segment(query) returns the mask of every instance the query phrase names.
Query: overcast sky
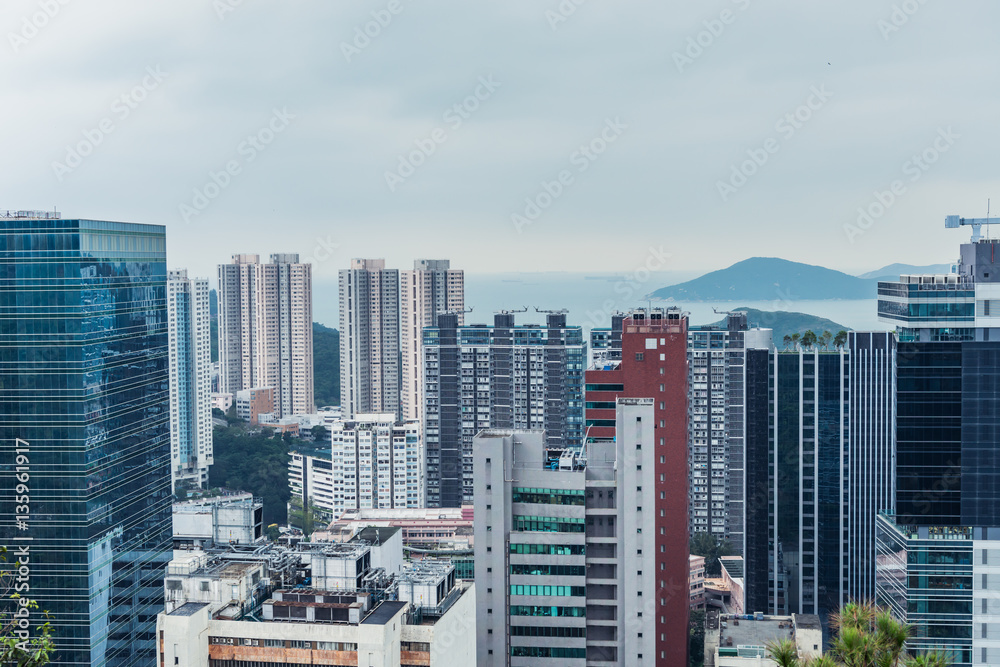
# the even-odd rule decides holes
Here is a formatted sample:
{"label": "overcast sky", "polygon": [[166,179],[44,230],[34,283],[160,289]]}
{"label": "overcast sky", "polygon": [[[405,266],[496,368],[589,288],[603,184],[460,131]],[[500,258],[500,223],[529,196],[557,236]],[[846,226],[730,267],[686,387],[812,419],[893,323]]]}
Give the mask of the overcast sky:
{"label": "overcast sky", "polygon": [[[631,271],[664,252],[671,255],[659,270],[713,270],[753,255],[776,256],[861,273],[896,261],[920,264],[952,261],[968,232],[943,229],[944,215],[985,216],[989,196],[1000,213],[997,184],[1000,105],[998,81],[1000,5],[993,0],[902,0],[647,2],[576,0],[433,1],[235,0],[5,0],[1,3],[0,208],[58,209],[66,216],[166,224],[170,265],[208,276],[235,252],[297,252],[315,263],[318,278],[331,277],[353,257],[386,257],[390,265],[407,268],[415,257],[444,257],[470,272],[563,270],[598,272]],[[874,215],[858,224],[859,206]]]}

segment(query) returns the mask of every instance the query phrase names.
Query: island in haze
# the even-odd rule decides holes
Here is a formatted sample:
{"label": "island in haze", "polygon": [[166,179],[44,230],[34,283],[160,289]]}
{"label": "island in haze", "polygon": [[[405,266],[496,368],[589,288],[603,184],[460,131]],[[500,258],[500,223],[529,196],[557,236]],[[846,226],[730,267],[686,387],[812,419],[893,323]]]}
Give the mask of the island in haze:
{"label": "island in haze", "polygon": [[771,301],[784,302],[839,299],[845,300],[874,299],[877,295],[878,280],[895,279],[902,273],[945,273],[950,265],[935,265],[924,267],[896,264],[858,276],[827,268],[778,258],[754,257],[736,263],[724,269],[711,272],[694,279],[655,290],[647,297],[656,300],[689,302],[734,301]]}

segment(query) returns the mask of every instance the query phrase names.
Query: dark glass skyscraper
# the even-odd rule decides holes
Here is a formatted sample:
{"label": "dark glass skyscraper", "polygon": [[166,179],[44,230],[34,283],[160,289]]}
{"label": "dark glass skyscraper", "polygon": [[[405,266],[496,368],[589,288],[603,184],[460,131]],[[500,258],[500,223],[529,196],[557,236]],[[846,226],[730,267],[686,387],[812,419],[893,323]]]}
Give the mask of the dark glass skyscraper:
{"label": "dark glass skyscraper", "polygon": [[[54,665],[155,665],[155,616],[163,607],[162,578],[171,550],[170,459],[165,234],[163,226],[67,219],[35,214],[0,217],[0,533],[0,541],[25,565],[19,572],[29,587],[20,592],[51,614],[57,648]],[[40,613],[32,612],[28,622],[32,630],[43,622]]]}

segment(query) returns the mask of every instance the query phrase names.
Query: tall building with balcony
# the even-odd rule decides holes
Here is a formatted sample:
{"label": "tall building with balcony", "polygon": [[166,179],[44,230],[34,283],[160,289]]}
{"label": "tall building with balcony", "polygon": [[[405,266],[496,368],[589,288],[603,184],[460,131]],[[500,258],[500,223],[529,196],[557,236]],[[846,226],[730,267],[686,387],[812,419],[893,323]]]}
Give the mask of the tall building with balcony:
{"label": "tall building with balcony", "polygon": [[493,325],[460,325],[458,313],[439,315],[437,326],[424,329],[425,434],[427,506],[456,507],[473,502],[473,436],[484,428],[544,429],[550,457],[556,460],[563,451],[579,447],[583,439],[582,408],[583,373],[587,352],[581,327],[567,325],[565,313],[548,313],[546,325],[516,325],[514,313],[496,313]]}
{"label": "tall building with balcony", "polygon": [[155,618],[164,605],[163,573],[171,554],[171,466],[168,307],[164,226],[77,219],[60,219],[58,214],[21,212],[0,217],[0,456],[0,478],[6,492],[0,495],[0,538],[9,551],[7,566],[19,566],[17,593],[37,602],[18,627],[35,636],[43,622],[51,623],[55,645],[53,666],[151,665],[156,661]]}
{"label": "tall building with balcony", "polygon": [[954,667],[989,666],[1000,662],[1000,528],[992,527],[907,525],[898,523],[898,517],[883,512],[877,518],[877,580],[878,602],[913,628],[907,647],[914,653],[935,651],[946,654]]}
{"label": "tall building with balcony", "polygon": [[475,438],[476,482],[474,524],[477,599],[478,665],[537,665],[540,658],[553,664],[606,665],[685,665],[687,643],[665,645],[659,635],[663,598],[678,601],[686,612],[689,602],[687,553],[683,554],[684,568],[679,578],[670,577],[669,586],[659,586],[657,537],[655,527],[657,488],[654,399],[619,399],[616,403],[617,439],[593,438],[581,449],[567,450],[557,465],[550,465],[542,431],[485,430]]}
{"label": "tall building with balcony", "polygon": [[[745,512],[744,503],[744,453],[745,363],[747,341],[764,348],[771,346],[771,331],[767,329],[750,329],[746,312],[737,311],[726,314],[725,326],[707,325],[689,327],[687,343],[689,399],[688,406],[688,452],[689,533],[707,532],[722,540],[726,540],[737,553],[743,553]],[[629,314],[620,313],[613,316],[611,328],[597,328],[590,331],[595,368],[612,365],[622,360],[622,324]]]}
{"label": "tall building with balcony", "polygon": [[400,271],[400,346],[401,350],[400,387],[401,416],[405,420],[423,420],[423,328],[436,325],[438,314],[457,313],[459,326],[463,325],[465,305],[464,296],[464,274],[463,270],[451,269],[449,260],[423,260],[415,260],[413,270]]}
{"label": "tall building with balcony", "polygon": [[653,406],[655,512],[650,523],[655,535],[651,545],[654,552],[653,605],[650,610],[655,620],[655,656],[665,656],[666,664],[686,664],[688,607],[687,596],[671,592],[678,586],[685,590],[689,570],[688,531],[688,362],[687,358],[688,318],[678,308],[633,311],[621,317],[621,360],[605,359],[587,371],[585,377],[585,411],[587,439],[623,437],[616,428],[616,401],[622,398],[652,398]]}
{"label": "tall building with balcony", "polygon": [[232,263],[218,266],[220,392],[234,394],[245,389],[268,387],[273,389],[274,409],[278,417],[314,412],[312,324],[312,264],[300,263],[298,254],[271,254],[269,263],[261,263],[258,254],[233,255]]}
{"label": "tall building with balcony", "polygon": [[343,416],[348,419],[357,414],[390,413],[400,416],[400,291],[399,270],[386,269],[384,259],[352,259],[350,267],[339,272],[341,405]]}
{"label": "tall building with balcony", "polygon": [[333,515],[336,519],[349,509],[416,508],[424,507],[424,465],[420,423],[415,421],[398,422],[394,414],[357,414],[353,420],[334,422],[331,426],[331,449],[333,488]]}
{"label": "tall building with balcony", "polygon": [[203,488],[207,482],[209,466],[213,463],[213,436],[211,378],[212,369],[208,279],[188,278],[186,269],[168,272],[167,293],[170,376],[170,398],[171,468],[173,485],[184,483],[195,488]]}
{"label": "tall building with balcony", "polygon": [[[880,517],[877,539],[879,554],[876,570],[879,603],[891,605],[896,616],[916,624],[910,644],[915,647],[958,647],[955,666],[995,664],[991,647],[1000,646],[1000,634],[989,620],[979,622],[976,615],[988,612],[979,599],[1000,598],[1000,577],[976,576],[972,596],[960,579],[945,579],[952,574],[942,570],[932,584],[946,592],[924,590],[923,579],[913,577],[891,588],[885,583],[900,575],[898,559],[883,559],[883,553],[907,553],[907,567],[914,569],[909,559],[934,546],[920,540],[958,535],[993,540],[1000,523],[1000,473],[996,453],[1000,419],[1000,252],[1000,240],[977,239],[961,245],[959,260],[949,275],[901,275],[899,281],[885,281],[878,284],[878,313],[881,320],[897,327],[895,513],[890,520]],[[973,544],[950,541],[943,550],[953,551],[973,549]]]}

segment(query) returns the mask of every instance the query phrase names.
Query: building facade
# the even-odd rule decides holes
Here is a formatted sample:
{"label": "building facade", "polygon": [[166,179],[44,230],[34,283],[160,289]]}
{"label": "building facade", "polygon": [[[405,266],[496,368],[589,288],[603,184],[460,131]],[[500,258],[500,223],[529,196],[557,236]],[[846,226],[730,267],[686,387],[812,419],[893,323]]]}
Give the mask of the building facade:
{"label": "building facade", "polygon": [[648,514],[656,514],[654,399],[622,399],[617,402],[618,439],[587,442],[584,451],[567,451],[557,467],[549,466],[543,433],[488,429],[477,436],[475,445],[476,499],[474,526],[477,598],[478,665],[536,665],[540,657],[558,659],[558,664],[601,665],[688,664],[676,661],[675,654],[685,658],[687,644],[668,646],[658,642],[657,628],[662,596],[678,599],[686,611],[689,603],[687,553],[683,577],[669,589],[657,587],[656,540]]}
{"label": "building facade", "polygon": [[331,425],[331,452],[333,487],[333,515],[336,519],[347,509],[365,509],[420,508],[424,502],[424,468],[421,430],[418,422],[398,422],[394,414],[357,414],[353,420],[336,422]]}
{"label": "building facade", "polygon": [[913,652],[937,651],[949,656],[953,667],[987,666],[1000,664],[1000,557],[1000,527],[924,526],[900,525],[894,515],[883,513],[877,518],[877,581],[878,603],[913,628],[906,647]]}
{"label": "building facade", "polygon": [[0,495],[0,537],[9,550],[7,567],[19,566],[18,593],[39,605],[25,619],[32,635],[45,620],[51,623],[55,645],[53,666],[151,665],[156,657],[155,618],[163,606],[163,573],[171,552],[171,474],[169,356],[165,230],[163,226],[62,218],[55,214],[26,214],[0,218],[0,433],[0,473],[6,493]]}
{"label": "building facade", "polygon": [[213,462],[213,438],[211,376],[212,370],[208,279],[188,278],[186,269],[168,272],[167,292],[170,375],[170,398],[171,468],[173,485],[180,483],[201,489],[207,484],[209,467]]}
{"label": "building facade", "polygon": [[471,583],[458,581],[451,563],[427,560],[405,565],[397,529],[368,529],[347,544],[304,544],[293,550],[272,545],[201,552],[182,552],[170,565],[164,584],[168,601],[166,610],[157,617],[158,664],[203,667],[242,667],[266,665],[344,665],[449,667],[475,664],[475,588]]}
{"label": "building facade", "polygon": [[340,326],[341,406],[345,419],[358,414],[389,413],[400,416],[400,296],[399,270],[386,269],[384,259],[352,259],[350,268],[339,272]]}
{"label": "building facade", "polygon": [[237,417],[253,426],[260,424],[262,415],[269,415],[274,416],[277,411],[274,398],[274,389],[270,387],[253,387],[237,391],[234,400]]}
{"label": "building facade", "polygon": [[605,360],[585,373],[585,412],[587,439],[616,437],[616,401],[621,398],[653,398],[655,454],[654,465],[655,513],[651,522],[654,533],[655,574],[654,579],[656,656],[665,655],[668,664],[686,664],[688,609],[686,596],[674,593],[679,588],[685,590],[688,573],[688,474],[687,423],[688,407],[687,316],[677,308],[637,310],[621,317],[621,360]]}
{"label": "building facade", "polygon": [[400,335],[401,361],[400,398],[402,419],[407,420],[423,420],[423,328],[436,325],[438,314],[455,313],[458,317],[458,325],[462,326],[465,308],[464,293],[464,271],[451,269],[449,260],[424,260],[415,260],[413,270],[400,272]]}
{"label": "building facade", "polygon": [[878,318],[896,326],[896,416],[895,515],[879,516],[877,530],[879,557],[875,567],[879,602],[890,606],[896,616],[918,627],[909,644],[913,648],[955,647],[955,665],[986,665],[998,663],[991,600],[1000,599],[1000,578],[990,571],[992,547],[985,545],[977,552],[977,540],[996,541],[1000,524],[1000,470],[996,455],[996,435],[1000,430],[1000,286],[997,239],[976,239],[961,245],[959,260],[949,275],[901,275],[898,281],[885,281],[878,284]]}
{"label": "building facade", "polygon": [[484,428],[537,429],[545,431],[547,446],[554,460],[565,450],[580,447],[583,438],[582,389],[586,350],[581,327],[567,325],[564,313],[549,313],[546,325],[516,325],[514,313],[496,313],[493,325],[459,325],[458,314],[439,315],[437,326],[424,328],[426,487],[428,506],[456,507],[473,502],[473,436]]}
{"label": "building facade", "polygon": [[767,351],[751,346],[747,352],[746,469],[748,530],[745,543],[747,608],[752,612],[818,614],[823,620],[849,600],[874,600],[875,516],[893,507],[894,338],[891,332],[851,332],[843,348]]}
{"label": "building facade", "polygon": [[312,298],[311,264],[299,262],[298,254],[271,254],[269,263],[261,263],[258,254],[233,255],[232,263],[219,266],[219,326],[220,392],[235,394],[241,390],[260,387],[271,387],[274,392],[274,408],[279,417],[291,414],[307,414],[315,411],[313,395]]}

